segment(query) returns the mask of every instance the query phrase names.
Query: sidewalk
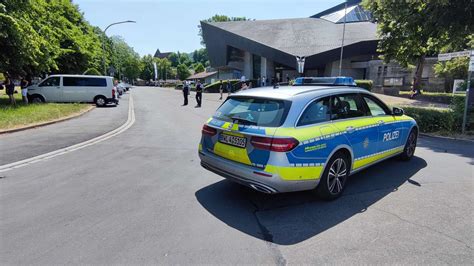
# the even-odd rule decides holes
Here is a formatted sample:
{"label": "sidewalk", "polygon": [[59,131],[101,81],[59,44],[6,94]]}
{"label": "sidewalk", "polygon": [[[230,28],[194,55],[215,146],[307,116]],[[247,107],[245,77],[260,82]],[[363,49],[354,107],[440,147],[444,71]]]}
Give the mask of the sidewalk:
{"label": "sidewalk", "polygon": [[450,108],[448,104],[430,102],[417,100],[415,99],[409,99],[405,98],[386,95],[382,94],[374,93],[374,94],[388,105],[393,107],[395,106],[399,106],[404,107],[402,106],[421,107],[425,107],[440,108],[445,109]]}
{"label": "sidewalk", "polygon": [[121,126],[128,119],[128,105],[129,93],[121,97],[120,104],[116,107],[112,106],[104,108],[97,108],[79,117],[59,123],[18,132],[0,135],[0,165],[3,165],[29,158],[82,142],[101,135]]}

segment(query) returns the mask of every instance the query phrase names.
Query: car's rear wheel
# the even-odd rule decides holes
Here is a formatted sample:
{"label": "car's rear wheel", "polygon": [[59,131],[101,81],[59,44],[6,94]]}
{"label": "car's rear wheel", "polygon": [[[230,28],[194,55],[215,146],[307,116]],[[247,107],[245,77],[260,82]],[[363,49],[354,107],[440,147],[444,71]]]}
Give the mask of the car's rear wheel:
{"label": "car's rear wheel", "polygon": [[412,129],[409,134],[407,140],[402,154],[400,154],[399,158],[402,160],[407,161],[411,159],[414,155],[416,147],[417,141],[417,131],[416,129]]}
{"label": "car's rear wheel", "polygon": [[45,101],[43,97],[39,95],[32,95],[31,98],[30,102],[33,103],[44,103]]}
{"label": "car's rear wheel", "polygon": [[347,155],[343,152],[337,152],[332,156],[327,165],[324,171],[319,184],[316,190],[320,197],[326,200],[332,200],[338,198],[342,193],[345,187],[346,182],[349,175],[350,169],[350,160]]}
{"label": "car's rear wheel", "polygon": [[95,103],[97,107],[104,107],[106,104],[106,98],[102,96],[97,96],[94,101],[94,103]]}

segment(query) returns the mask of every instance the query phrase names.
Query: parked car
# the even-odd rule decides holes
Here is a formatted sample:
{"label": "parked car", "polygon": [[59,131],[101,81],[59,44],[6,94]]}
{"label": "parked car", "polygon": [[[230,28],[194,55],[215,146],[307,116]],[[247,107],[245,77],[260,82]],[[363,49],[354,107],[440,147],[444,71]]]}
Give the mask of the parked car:
{"label": "parked car", "polygon": [[362,88],[329,86],[268,87],[242,91],[231,95],[219,108],[203,127],[199,151],[202,166],[215,173],[261,192],[274,193],[315,189],[320,196],[326,199],[333,199],[339,197],[345,188],[347,177],[352,174],[381,161],[396,156],[404,160],[412,159],[415,151],[418,134],[418,126],[414,119],[405,115],[402,109],[396,108],[391,109],[374,95]]}
{"label": "parked car", "polygon": [[92,102],[101,107],[111,103],[117,104],[118,100],[115,94],[112,77],[104,76],[67,75],[51,75],[39,83],[39,84],[28,87],[28,97],[30,101],[34,103],[49,102]]}
{"label": "parked car", "polygon": [[126,91],[129,91],[132,87],[132,85],[128,83],[122,82],[121,82],[118,84],[125,88]]}

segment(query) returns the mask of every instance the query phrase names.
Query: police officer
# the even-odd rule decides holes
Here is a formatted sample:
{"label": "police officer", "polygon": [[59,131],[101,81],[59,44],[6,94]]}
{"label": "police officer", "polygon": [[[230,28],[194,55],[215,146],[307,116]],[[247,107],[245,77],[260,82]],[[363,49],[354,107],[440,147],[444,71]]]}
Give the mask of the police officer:
{"label": "police officer", "polygon": [[196,89],[196,98],[197,104],[196,108],[197,108],[201,107],[202,97],[202,90],[203,92],[202,84],[198,81],[197,80]]}
{"label": "police officer", "polygon": [[184,106],[188,105],[188,101],[189,89],[189,83],[188,81],[184,81],[183,86],[183,90],[184,102],[183,106]]}

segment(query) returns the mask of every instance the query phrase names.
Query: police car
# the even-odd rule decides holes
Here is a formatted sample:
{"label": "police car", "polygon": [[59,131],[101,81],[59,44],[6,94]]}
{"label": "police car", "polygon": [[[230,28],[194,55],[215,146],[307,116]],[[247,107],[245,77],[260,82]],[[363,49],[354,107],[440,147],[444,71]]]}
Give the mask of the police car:
{"label": "police car", "polygon": [[199,146],[199,154],[203,168],[264,193],[276,193],[315,189],[320,196],[326,199],[334,199],[341,195],[345,187],[348,176],[383,160],[396,156],[406,161],[413,157],[417,142],[418,128],[414,119],[405,115],[402,109],[396,108],[390,109],[382,101],[366,90],[350,86],[290,86],[275,88],[268,87],[243,91],[232,95],[224,102],[202,128],[202,137]]}

